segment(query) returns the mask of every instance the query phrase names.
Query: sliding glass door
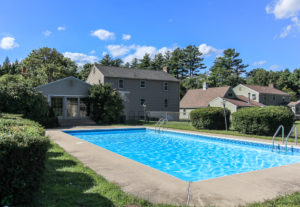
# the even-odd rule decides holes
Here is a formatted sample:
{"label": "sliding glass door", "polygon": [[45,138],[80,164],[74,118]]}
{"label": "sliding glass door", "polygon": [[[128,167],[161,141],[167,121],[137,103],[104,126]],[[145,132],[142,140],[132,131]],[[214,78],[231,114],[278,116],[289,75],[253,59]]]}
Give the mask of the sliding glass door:
{"label": "sliding glass door", "polygon": [[78,117],[78,98],[67,98],[66,109],[67,113],[67,117],[71,118]]}

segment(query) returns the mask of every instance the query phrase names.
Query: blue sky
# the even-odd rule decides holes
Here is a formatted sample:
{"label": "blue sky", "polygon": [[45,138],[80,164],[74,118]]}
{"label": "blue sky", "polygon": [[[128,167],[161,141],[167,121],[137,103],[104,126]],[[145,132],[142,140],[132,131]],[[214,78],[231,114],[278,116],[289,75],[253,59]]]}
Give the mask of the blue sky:
{"label": "blue sky", "polygon": [[205,64],[210,68],[216,56],[221,54],[223,49],[234,48],[241,53],[241,57],[245,63],[250,65],[248,70],[259,67],[275,70],[300,68],[300,20],[298,20],[300,11],[300,0],[211,0],[207,1],[201,0],[196,1],[188,0],[184,1],[172,0],[116,1],[118,0],[102,1],[79,0],[67,1],[1,0],[0,15],[0,64],[7,55],[12,60],[25,58],[32,50],[45,46],[57,49],[66,56],[81,64],[88,62],[98,61],[106,53],[129,61],[134,57],[141,58],[146,51],[153,56],[158,52],[163,52],[179,47],[185,47],[190,44],[198,45],[205,56]]}

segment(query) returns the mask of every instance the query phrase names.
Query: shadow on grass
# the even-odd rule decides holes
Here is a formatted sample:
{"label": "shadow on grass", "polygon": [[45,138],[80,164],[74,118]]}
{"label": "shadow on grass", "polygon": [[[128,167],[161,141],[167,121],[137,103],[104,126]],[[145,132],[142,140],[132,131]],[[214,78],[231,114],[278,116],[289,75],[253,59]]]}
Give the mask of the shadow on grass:
{"label": "shadow on grass", "polygon": [[109,207],[114,205],[110,200],[98,194],[85,192],[95,185],[93,178],[88,175],[84,173],[77,172],[81,170],[76,170],[76,172],[72,172],[74,167],[76,167],[77,163],[65,156],[60,152],[52,152],[50,151],[47,153],[46,168],[42,185],[34,203],[34,206],[52,207],[57,206],[62,206],[66,207],[70,206],[79,207],[98,206]]}

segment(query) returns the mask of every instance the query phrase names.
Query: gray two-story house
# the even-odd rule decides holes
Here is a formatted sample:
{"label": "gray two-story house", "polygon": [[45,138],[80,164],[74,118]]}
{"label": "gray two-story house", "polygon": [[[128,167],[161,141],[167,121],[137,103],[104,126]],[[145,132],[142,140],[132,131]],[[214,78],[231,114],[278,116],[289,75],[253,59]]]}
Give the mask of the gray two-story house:
{"label": "gray two-story house", "polygon": [[[179,81],[165,71],[160,71],[140,69],[133,69],[95,65],[94,65],[86,81],[88,83],[92,85],[97,84],[111,84],[111,86],[119,91],[122,97],[125,106],[124,113],[127,119],[138,119],[143,118],[145,112],[155,114],[163,114],[167,112],[179,112],[179,103],[180,99],[179,94]],[[174,116],[168,118],[177,119]]]}

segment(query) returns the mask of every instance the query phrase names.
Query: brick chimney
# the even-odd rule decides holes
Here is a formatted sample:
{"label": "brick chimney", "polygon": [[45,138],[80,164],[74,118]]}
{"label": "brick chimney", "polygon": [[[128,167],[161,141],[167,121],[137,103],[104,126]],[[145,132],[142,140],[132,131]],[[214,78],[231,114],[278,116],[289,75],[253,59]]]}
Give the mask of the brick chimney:
{"label": "brick chimney", "polygon": [[163,69],[164,72],[168,73],[169,71],[169,67],[168,66],[164,66]]}
{"label": "brick chimney", "polygon": [[21,72],[23,76],[27,75],[27,69],[24,65],[22,68],[22,72]]}
{"label": "brick chimney", "polygon": [[270,88],[274,88],[274,83],[270,83],[269,86]]}
{"label": "brick chimney", "polygon": [[208,88],[208,84],[205,82],[203,82],[203,90],[207,90]]}

